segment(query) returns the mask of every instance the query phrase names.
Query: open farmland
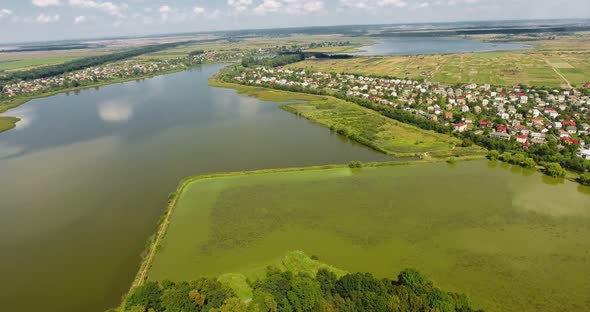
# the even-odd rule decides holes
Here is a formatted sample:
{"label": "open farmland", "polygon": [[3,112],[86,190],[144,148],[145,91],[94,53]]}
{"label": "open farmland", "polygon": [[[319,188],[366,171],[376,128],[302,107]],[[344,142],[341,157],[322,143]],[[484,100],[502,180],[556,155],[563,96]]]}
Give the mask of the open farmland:
{"label": "open farmland", "polygon": [[475,305],[487,311],[582,311],[590,305],[587,295],[590,285],[587,281],[590,244],[586,238],[590,233],[590,211],[587,205],[590,188],[546,177],[536,172],[485,161],[473,161],[455,164],[406,165],[359,169],[339,168],[273,172],[261,174],[247,173],[190,179],[181,191],[148,275],[149,280],[183,280],[228,274],[224,279],[238,281],[258,276],[266,265],[274,264],[290,250],[300,250],[346,271],[368,271],[383,278],[410,265],[432,277],[436,284],[449,290],[467,293]]}
{"label": "open farmland", "polygon": [[20,60],[8,61],[0,61],[0,71],[5,71],[24,70],[42,66],[61,64],[78,58],[76,57],[51,57],[49,58],[37,58]]}
{"label": "open farmland", "polygon": [[[321,71],[379,75],[416,79],[423,78],[434,81],[450,83],[471,83],[505,85],[509,86],[521,84],[536,86],[559,87],[568,83],[575,85],[580,85],[590,80],[590,52],[511,51],[507,52],[494,52],[439,55],[396,56],[374,57],[362,57],[347,59],[319,60],[308,60],[290,65],[290,68],[305,68],[309,67]],[[559,73],[564,76],[567,81],[562,78]]]}

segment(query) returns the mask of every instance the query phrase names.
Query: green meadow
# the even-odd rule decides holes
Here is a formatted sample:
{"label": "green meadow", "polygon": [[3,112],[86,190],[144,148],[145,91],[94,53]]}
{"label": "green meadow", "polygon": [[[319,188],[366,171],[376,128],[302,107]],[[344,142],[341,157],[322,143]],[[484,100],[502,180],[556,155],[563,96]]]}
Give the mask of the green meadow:
{"label": "green meadow", "polygon": [[590,188],[541,175],[537,172],[488,161],[469,161],[451,165],[444,163],[351,169],[343,167],[336,168],[213,177],[191,180],[180,193],[165,235],[157,249],[147,280],[189,280],[204,276],[211,277],[222,276],[220,280],[236,288],[241,297],[249,297],[246,280],[260,277],[267,265],[285,264],[285,255],[296,249],[348,272],[367,271],[382,277],[391,276],[408,267],[414,267],[429,276],[440,288],[467,294],[475,305],[487,311],[581,311],[590,309],[590,284],[587,278],[590,274]]}
{"label": "green meadow", "polygon": [[0,61],[0,71],[11,71],[28,69],[36,67],[52,65],[64,63],[78,58],[76,57],[48,57],[46,58],[39,58],[16,60]]}

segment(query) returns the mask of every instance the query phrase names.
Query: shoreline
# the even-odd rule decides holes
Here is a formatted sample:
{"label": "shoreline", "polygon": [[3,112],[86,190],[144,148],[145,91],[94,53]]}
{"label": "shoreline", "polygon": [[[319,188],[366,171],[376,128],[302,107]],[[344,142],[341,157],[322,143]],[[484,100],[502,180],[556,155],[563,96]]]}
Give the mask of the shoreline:
{"label": "shoreline", "polygon": [[[133,81],[153,78],[158,76],[176,73],[197,68],[204,65],[208,65],[219,64],[217,63],[204,63],[185,68],[175,69],[154,73],[147,75],[131,77],[99,82],[87,85],[51,91],[36,95],[19,97],[13,99],[9,99],[5,101],[0,101],[0,115],[10,110],[18,107],[36,99],[46,98],[64,93],[75,92],[93,88],[101,87],[111,85]],[[22,119],[12,116],[0,116],[0,134],[6,131],[8,131],[16,127],[16,124]],[[1,127],[2,121],[6,120],[8,127]]]}
{"label": "shoreline", "polygon": [[[329,95],[318,95],[261,87],[251,86],[222,81],[216,76],[209,78],[209,86],[235,90],[240,95],[250,96],[262,101],[283,102],[294,101],[303,103],[310,102],[312,97],[332,97]],[[357,139],[355,136],[345,136],[350,140],[374,151],[403,161],[404,159],[419,158],[419,160],[425,160],[434,158],[445,160],[451,157],[470,157],[482,159],[486,158],[487,151],[484,153],[474,153],[462,155],[461,152],[455,151],[455,148],[445,151],[411,152],[399,152],[389,151],[379,145]],[[330,130],[331,128],[325,124],[301,114],[297,111],[288,105],[297,103],[284,103],[279,105],[279,108],[292,114],[303,118],[311,122]],[[255,91],[262,90],[270,94],[275,93],[281,93],[285,95],[291,95],[294,97],[289,99],[265,97],[265,95],[260,95]],[[405,126],[413,126],[409,124],[398,122]],[[335,98],[337,101],[342,99]],[[248,92],[249,89],[253,92]]]}

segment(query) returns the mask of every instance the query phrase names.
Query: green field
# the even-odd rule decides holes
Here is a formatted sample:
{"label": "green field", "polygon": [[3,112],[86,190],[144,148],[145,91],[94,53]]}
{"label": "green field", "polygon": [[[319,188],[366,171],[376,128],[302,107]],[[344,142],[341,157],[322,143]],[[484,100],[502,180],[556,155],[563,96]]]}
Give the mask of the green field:
{"label": "green field", "polygon": [[0,71],[8,71],[23,70],[43,66],[59,64],[73,60],[78,58],[76,57],[49,57],[47,58],[38,58],[18,60],[2,61],[0,63]]}
{"label": "green field", "polygon": [[406,267],[414,267],[431,277],[440,288],[466,293],[477,307],[490,311],[581,311],[590,309],[590,284],[587,279],[590,273],[590,188],[546,177],[535,172],[484,161],[471,161],[454,165],[440,164],[354,169],[342,168],[195,179],[183,189],[170,219],[167,233],[157,250],[148,280],[188,280],[203,276],[213,277],[230,273],[226,278],[240,280],[237,276],[256,277],[266,265],[275,264],[289,251],[300,250],[336,267],[349,271],[368,271],[380,276],[391,276]]}
{"label": "green field", "polygon": [[262,100],[278,102],[300,101],[296,103],[283,105],[282,108],[336,131],[344,133],[350,137],[389,155],[399,157],[421,156],[425,153],[431,153],[433,157],[437,155],[446,156],[453,154],[470,155],[481,153],[481,149],[476,147],[470,148],[455,147],[461,143],[458,139],[431,131],[424,130],[396,121],[364,107],[332,97],[288,92],[231,84],[224,84],[211,80],[210,84],[214,86],[228,87],[236,89],[242,94],[253,96]]}
{"label": "green field", "polygon": [[[360,57],[349,59],[325,60],[308,60],[290,65],[291,68],[311,68],[318,71],[339,72],[382,75],[406,78],[425,78],[433,81],[451,83],[485,83],[510,86],[521,84],[536,86],[557,87],[568,84],[580,85],[590,80],[590,52],[586,51],[572,52],[548,51],[509,51],[505,52],[472,53],[439,55],[393,56]],[[560,77],[554,70],[560,71],[567,81]]]}

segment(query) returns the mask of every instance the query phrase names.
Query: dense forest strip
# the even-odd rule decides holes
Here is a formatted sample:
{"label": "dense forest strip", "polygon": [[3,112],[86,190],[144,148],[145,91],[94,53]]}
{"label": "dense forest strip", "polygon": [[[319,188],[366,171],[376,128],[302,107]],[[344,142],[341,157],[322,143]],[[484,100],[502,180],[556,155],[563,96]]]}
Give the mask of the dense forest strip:
{"label": "dense forest strip", "polygon": [[50,77],[90,67],[134,57],[141,55],[155,52],[176,47],[182,45],[194,43],[197,41],[181,41],[183,42],[178,42],[146,46],[125,51],[102,55],[85,57],[60,64],[48,66],[10,73],[0,76],[0,84],[5,84],[21,80],[27,80]]}

